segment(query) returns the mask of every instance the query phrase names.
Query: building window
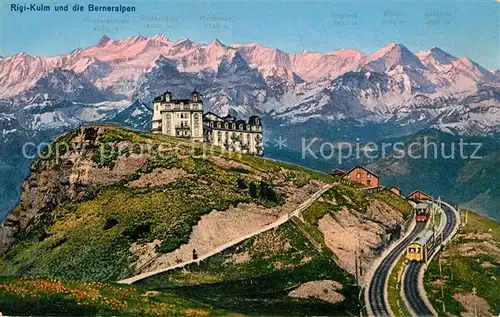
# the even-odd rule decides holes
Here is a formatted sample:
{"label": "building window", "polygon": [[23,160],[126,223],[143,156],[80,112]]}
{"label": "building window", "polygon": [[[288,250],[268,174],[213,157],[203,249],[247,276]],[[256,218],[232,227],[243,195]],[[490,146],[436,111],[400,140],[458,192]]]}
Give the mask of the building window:
{"label": "building window", "polygon": [[369,178],[367,181],[367,185],[371,185],[371,181]]}
{"label": "building window", "polygon": [[371,174],[367,174],[367,178],[371,178]]}
{"label": "building window", "polygon": [[359,173],[357,173],[356,178],[359,179],[361,178],[361,174]]}

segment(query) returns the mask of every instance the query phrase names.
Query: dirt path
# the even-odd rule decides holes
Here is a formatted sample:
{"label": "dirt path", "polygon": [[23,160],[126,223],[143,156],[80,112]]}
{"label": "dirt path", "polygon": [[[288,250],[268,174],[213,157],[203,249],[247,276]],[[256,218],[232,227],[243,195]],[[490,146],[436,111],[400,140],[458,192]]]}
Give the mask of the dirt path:
{"label": "dirt path", "polygon": [[293,211],[280,217],[274,222],[255,231],[228,242],[215,248],[201,256],[197,259],[184,262],[174,265],[140,274],[117,282],[123,284],[131,284],[148,277],[174,269],[180,268],[192,263],[199,263],[205,259],[221,252],[226,249],[254,236],[271,229],[275,228],[288,221],[293,216],[298,216],[300,212],[306,209],[324,193],[331,188],[334,184],[327,184],[305,201],[297,208]]}

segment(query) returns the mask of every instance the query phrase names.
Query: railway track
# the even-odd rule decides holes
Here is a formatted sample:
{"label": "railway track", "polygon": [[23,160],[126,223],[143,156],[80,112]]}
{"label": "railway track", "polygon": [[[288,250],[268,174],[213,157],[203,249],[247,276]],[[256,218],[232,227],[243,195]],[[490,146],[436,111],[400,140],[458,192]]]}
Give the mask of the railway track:
{"label": "railway track", "polygon": [[423,262],[416,262],[412,261],[407,265],[404,281],[403,289],[406,300],[410,307],[417,316],[432,316],[433,314],[431,310],[427,305],[424,300],[420,295],[419,288],[419,275],[423,265]]}
{"label": "railway track", "polygon": [[[432,309],[426,301],[421,295],[420,288],[421,279],[423,275],[421,272],[425,262],[415,262],[411,261],[408,265],[403,278],[404,283],[403,287],[404,295],[408,304],[410,309],[418,316],[429,316],[433,315]],[[437,241],[441,244],[453,235],[454,231],[458,222],[456,215],[448,205],[442,203],[442,208],[446,217],[446,223]],[[428,258],[430,258],[441,248],[435,248]]]}
{"label": "railway track", "polygon": [[376,269],[368,289],[368,304],[374,316],[390,316],[390,311],[385,297],[387,286],[388,276],[393,265],[398,259],[400,255],[405,249],[408,244],[414,240],[425,227],[426,223],[422,222],[417,222],[411,233],[404,239],[384,258]]}

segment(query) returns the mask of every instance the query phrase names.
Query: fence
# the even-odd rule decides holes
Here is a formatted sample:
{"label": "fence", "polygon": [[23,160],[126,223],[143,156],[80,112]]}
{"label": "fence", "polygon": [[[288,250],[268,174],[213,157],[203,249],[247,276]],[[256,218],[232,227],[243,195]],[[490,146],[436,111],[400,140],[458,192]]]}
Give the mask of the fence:
{"label": "fence", "polygon": [[383,187],[385,186],[378,186],[380,187],[366,188],[361,188],[360,190],[366,193],[374,193],[379,192],[387,188]]}
{"label": "fence", "polygon": [[346,185],[351,186],[353,186],[353,182],[350,181],[346,179],[342,178],[340,178],[339,182]]}

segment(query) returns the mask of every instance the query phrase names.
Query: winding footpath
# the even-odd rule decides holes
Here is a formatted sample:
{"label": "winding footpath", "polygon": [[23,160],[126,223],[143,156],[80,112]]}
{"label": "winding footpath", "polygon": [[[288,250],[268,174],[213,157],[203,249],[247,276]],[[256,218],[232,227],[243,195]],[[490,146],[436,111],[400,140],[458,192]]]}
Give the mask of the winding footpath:
{"label": "winding footpath", "polygon": [[[403,286],[403,295],[410,311],[415,316],[428,316],[437,315],[435,311],[427,298],[423,285],[423,275],[427,265],[423,262],[415,262],[411,261],[406,269],[402,280]],[[458,212],[450,205],[443,202],[442,207],[446,221],[443,229],[439,235],[437,243],[440,243],[438,247],[434,249],[428,260],[429,263],[443,245],[444,245],[452,238],[458,229],[459,221],[460,220]]]}
{"label": "winding footpath", "polygon": [[277,227],[286,222],[293,216],[298,216],[301,212],[309,207],[324,193],[333,187],[336,184],[327,184],[301,204],[293,211],[280,217],[274,222],[246,235],[239,237],[228,242],[213,249],[209,252],[201,256],[197,259],[183,262],[168,267],[162,268],[136,275],[132,277],[119,281],[117,283],[126,284],[132,284],[140,280],[171,270],[184,267],[185,266],[194,263],[198,263],[210,257],[223,251],[228,248],[233,246],[245,240],[264,232]]}

